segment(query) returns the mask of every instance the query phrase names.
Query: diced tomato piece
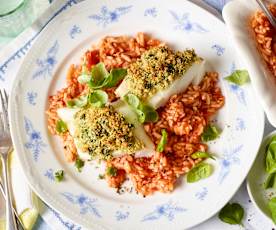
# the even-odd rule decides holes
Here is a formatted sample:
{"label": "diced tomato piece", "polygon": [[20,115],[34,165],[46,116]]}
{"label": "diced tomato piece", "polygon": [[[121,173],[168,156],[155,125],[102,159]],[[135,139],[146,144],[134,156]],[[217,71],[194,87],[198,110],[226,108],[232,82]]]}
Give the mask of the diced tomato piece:
{"label": "diced tomato piece", "polygon": [[85,55],[86,55],[87,66],[88,70],[90,70],[92,66],[97,65],[95,64],[99,63],[100,59],[99,61],[99,50],[95,50],[91,51],[87,51]]}

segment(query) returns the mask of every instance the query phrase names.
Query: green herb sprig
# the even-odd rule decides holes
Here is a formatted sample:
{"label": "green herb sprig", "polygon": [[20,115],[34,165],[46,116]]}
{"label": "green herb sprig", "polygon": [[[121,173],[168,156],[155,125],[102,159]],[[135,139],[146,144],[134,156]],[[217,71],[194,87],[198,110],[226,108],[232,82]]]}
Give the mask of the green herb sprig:
{"label": "green herb sprig", "polygon": [[221,132],[221,130],[214,125],[213,124],[209,124],[209,125],[205,127],[204,131],[201,136],[201,140],[204,142],[208,142],[209,141],[214,140],[219,137],[219,136]]}
{"label": "green herb sprig", "polygon": [[275,173],[276,171],[276,136],[275,136],[273,137],[272,137],[268,145],[267,144],[266,153],[265,164],[266,172],[269,173]]}
{"label": "green herb sprig", "polygon": [[265,168],[268,175],[263,185],[264,189],[273,188],[275,188],[276,189],[276,153],[276,136],[273,136],[270,141],[266,147],[265,160]]}
{"label": "green herb sprig", "polygon": [[116,86],[127,74],[127,70],[122,68],[118,68],[114,69],[111,70],[110,73],[106,70],[105,65],[101,62],[100,62],[91,69],[91,73],[89,74],[86,72],[83,73],[78,77],[78,81],[82,84],[88,84],[89,88],[94,90],[98,89],[102,89],[109,88]]}
{"label": "green herb sprig", "polygon": [[250,80],[248,71],[246,70],[237,70],[235,71],[230,75],[224,78],[226,80],[232,83],[240,86],[246,84]]}
{"label": "green herb sprig", "polygon": [[140,123],[151,122],[157,122],[159,118],[158,113],[150,106],[142,103],[138,97],[135,95],[130,93],[124,96],[124,101],[126,101],[126,103],[132,107],[132,108],[136,113],[138,117],[138,119]]}
{"label": "green herb sprig", "polygon": [[268,206],[271,213],[271,217],[275,225],[276,223],[276,197],[274,197],[270,199],[268,203]]}
{"label": "green herb sprig", "polygon": [[264,189],[272,188],[276,189],[276,176],[275,178],[276,173],[271,173],[270,175],[269,173],[263,185]]}
{"label": "green herb sprig", "polygon": [[86,106],[88,102],[88,95],[83,95],[79,97],[71,100],[68,100],[66,103],[67,107],[72,108],[82,108]]}
{"label": "green herb sprig", "polygon": [[88,102],[94,107],[103,107],[108,101],[108,94],[104,91],[100,90],[96,90],[92,92],[88,95]]}
{"label": "green herb sprig", "polygon": [[[272,188],[276,189],[276,136],[273,136],[266,147],[265,158],[265,169],[268,174],[268,175],[263,185],[264,189],[267,189]],[[274,223],[276,224],[276,197],[274,197],[270,199],[268,203],[268,207],[271,213],[271,217]]]}
{"label": "green herb sprig", "polygon": [[82,108],[88,106],[86,105],[90,105],[93,107],[103,107],[108,101],[108,95],[105,91],[101,90],[94,90],[88,94],[80,96],[81,97],[70,100],[67,101],[67,107],[72,108]]}
{"label": "green herb sprig", "polygon": [[201,163],[200,163],[190,170],[187,175],[187,182],[189,183],[193,183],[205,178],[209,177],[212,173],[212,165],[203,162]]}
{"label": "green herb sprig", "polygon": [[194,153],[191,155],[192,160],[193,159],[206,158],[210,158],[214,160],[215,160],[214,155],[213,157],[210,153],[206,152],[198,151]]}
{"label": "green herb sprig", "polygon": [[56,131],[59,133],[65,133],[68,129],[66,123],[62,120],[61,119],[57,121],[56,126]]}
{"label": "green herb sprig", "polygon": [[85,163],[84,161],[79,158],[77,158],[75,162],[75,166],[78,172],[81,172],[83,167],[84,167]]}
{"label": "green herb sprig", "polygon": [[242,206],[240,204],[236,203],[232,203],[232,204],[229,203],[225,205],[219,213],[219,219],[224,222],[232,225],[236,225],[237,224],[242,225],[242,221],[244,214],[244,210]]}
{"label": "green herb sprig", "polygon": [[159,143],[157,147],[157,151],[159,152],[163,152],[165,148],[165,146],[167,143],[168,133],[167,135],[166,129],[162,129],[161,132],[162,136]]}
{"label": "green herb sprig", "polygon": [[117,176],[117,172],[118,172],[117,168],[113,167],[107,167],[106,171],[106,175],[111,176]]}
{"label": "green herb sprig", "polygon": [[64,179],[64,170],[59,170],[55,172],[55,181],[60,182]]}

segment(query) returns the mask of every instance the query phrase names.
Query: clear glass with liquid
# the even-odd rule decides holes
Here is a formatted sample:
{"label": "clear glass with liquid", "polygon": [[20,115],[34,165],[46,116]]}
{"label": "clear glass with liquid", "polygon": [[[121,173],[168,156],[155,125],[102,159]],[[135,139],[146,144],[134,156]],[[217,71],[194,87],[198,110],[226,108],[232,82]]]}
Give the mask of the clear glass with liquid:
{"label": "clear glass with liquid", "polygon": [[15,37],[20,33],[28,26],[30,25],[34,18],[34,14],[32,4],[32,0],[0,0],[0,37]]}

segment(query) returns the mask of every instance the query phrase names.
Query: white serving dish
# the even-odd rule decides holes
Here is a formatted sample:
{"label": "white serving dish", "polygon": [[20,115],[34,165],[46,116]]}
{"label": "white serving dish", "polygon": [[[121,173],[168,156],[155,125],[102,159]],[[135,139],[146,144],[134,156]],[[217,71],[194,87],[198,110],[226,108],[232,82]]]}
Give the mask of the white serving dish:
{"label": "white serving dish", "polygon": [[[250,27],[250,18],[256,10],[261,10],[255,0],[235,0],[230,2],[224,7],[223,12],[223,17],[229,32],[237,51],[241,58],[250,75],[251,81],[254,89],[267,115],[268,119],[273,126],[276,127],[276,79],[268,69],[263,59],[257,50],[256,43],[254,39],[254,34]],[[270,1],[275,3],[276,1]]]}

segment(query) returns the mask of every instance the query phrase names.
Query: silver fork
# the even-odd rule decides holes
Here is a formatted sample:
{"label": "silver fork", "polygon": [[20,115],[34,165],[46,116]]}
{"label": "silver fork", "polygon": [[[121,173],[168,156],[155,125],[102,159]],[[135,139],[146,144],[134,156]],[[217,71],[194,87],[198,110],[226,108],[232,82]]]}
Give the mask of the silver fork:
{"label": "silver fork", "polygon": [[2,112],[0,120],[0,153],[2,161],[3,178],[5,191],[6,201],[6,229],[9,230],[17,230],[17,227],[12,207],[11,186],[8,173],[8,155],[12,148],[12,143],[9,126],[8,113],[8,96],[5,90],[0,90],[0,98],[2,110]]}
{"label": "silver fork", "polygon": [[[20,218],[17,213],[17,212],[14,208],[13,206],[13,211],[16,218],[17,226],[19,226],[17,225],[21,226],[21,229],[24,229],[23,225],[24,226]],[[0,180],[0,191],[2,194],[4,198],[5,200],[6,198],[4,188]]]}

